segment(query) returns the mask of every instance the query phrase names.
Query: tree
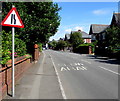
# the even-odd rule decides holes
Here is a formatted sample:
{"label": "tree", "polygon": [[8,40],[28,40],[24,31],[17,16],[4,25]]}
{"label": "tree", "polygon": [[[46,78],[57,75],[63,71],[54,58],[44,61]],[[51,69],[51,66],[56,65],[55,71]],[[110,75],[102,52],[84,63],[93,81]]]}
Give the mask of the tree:
{"label": "tree", "polygon": [[71,34],[70,37],[70,43],[72,44],[73,48],[74,51],[77,47],[78,45],[79,47],[79,45],[84,43],[82,36],[83,35],[79,32],[75,32]]}
{"label": "tree", "polygon": [[113,53],[118,51],[117,48],[120,48],[120,28],[112,26],[114,27],[107,29],[106,34],[106,46],[107,46],[109,51]]}
{"label": "tree", "polygon": [[[44,43],[48,42],[49,38],[54,35],[57,31],[57,29],[60,24],[60,17],[58,13],[58,11],[62,8],[59,8],[57,3],[49,2],[23,2],[15,3],[17,2],[12,3],[10,2],[8,3],[4,2],[2,6],[3,6],[3,17],[1,18],[4,18],[11,8],[13,4],[14,5],[15,5],[25,26],[25,28],[21,29],[20,28],[16,28],[16,34],[20,36],[18,37],[23,40],[27,44],[27,48],[29,51],[32,45],[33,47],[33,44],[40,43]],[[2,28],[6,30],[4,31],[11,31],[11,28],[9,27],[4,27]]]}
{"label": "tree", "polygon": [[64,50],[65,47],[67,47],[67,45],[66,41],[62,40],[59,40],[56,46],[56,49],[60,50]]}
{"label": "tree", "polygon": [[57,41],[53,40],[52,41],[48,43],[49,48],[55,49],[57,44]]}

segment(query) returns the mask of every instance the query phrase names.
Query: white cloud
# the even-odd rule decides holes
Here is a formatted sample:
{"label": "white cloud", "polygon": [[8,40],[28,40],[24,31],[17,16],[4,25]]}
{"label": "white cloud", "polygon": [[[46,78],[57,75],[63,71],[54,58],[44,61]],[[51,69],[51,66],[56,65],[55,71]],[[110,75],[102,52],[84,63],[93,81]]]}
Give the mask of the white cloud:
{"label": "white cloud", "polygon": [[107,14],[111,11],[104,9],[98,9],[100,10],[95,10],[94,9],[93,14],[98,15],[102,15]]}
{"label": "white cloud", "polygon": [[76,31],[80,30],[83,31],[83,27],[77,26],[74,28],[75,30]]}
{"label": "white cloud", "polygon": [[72,30],[73,29],[66,29],[65,32],[70,33]]}
{"label": "white cloud", "polygon": [[58,33],[60,33],[59,29],[57,32]]}

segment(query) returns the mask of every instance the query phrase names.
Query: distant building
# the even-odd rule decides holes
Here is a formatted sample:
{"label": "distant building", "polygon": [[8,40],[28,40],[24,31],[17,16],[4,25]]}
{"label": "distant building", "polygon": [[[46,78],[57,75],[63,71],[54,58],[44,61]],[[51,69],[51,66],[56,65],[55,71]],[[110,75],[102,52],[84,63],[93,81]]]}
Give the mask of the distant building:
{"label": "distant building", "polygon": [[82,34],[82,38],[84,39],[84,43],[91,43],[91,35],[90,35],[83,31],[79,30],[77,31],[71,31],[71,34],[75,32],[78,32]]}
{"label": "distant building", "polygon": [[106,29],[110,26],[109,25],[95,24],[91,24],[89,33],[91,36],[91,41],[94,42],[96,40],[105,40],[105,33]]}

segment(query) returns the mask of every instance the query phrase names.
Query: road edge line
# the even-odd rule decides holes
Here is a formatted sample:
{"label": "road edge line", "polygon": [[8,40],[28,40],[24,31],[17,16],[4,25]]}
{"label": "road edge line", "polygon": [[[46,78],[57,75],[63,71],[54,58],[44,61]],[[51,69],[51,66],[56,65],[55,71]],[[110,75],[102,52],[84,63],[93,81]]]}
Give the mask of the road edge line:
{"label": "road edge line", "polygon": [[66,95],[65,94],[64,87],[63,89],[62,83],[58,74],[58,71],[57,70],[54,62],[51,55],[49,54],[51,58],[53,65],[54,68],[56,73],[59,84],[60,88],[63,98],[63,99],[67,99]]}

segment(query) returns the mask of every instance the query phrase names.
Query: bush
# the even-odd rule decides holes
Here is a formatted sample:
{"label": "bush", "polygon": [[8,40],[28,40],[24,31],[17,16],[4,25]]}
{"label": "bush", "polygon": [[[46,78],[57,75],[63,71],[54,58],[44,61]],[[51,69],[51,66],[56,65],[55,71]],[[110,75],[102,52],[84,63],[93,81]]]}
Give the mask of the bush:
{"label": "bush", "polygon": [[[12,54],[12,35],[9,31],[9,33],[7,33],[4,31],[2,31],[2,40],[1,38],[2,42],[2,52],[1,50],[2,54],[2,60],[0,62],[1,64],[5,64],[10,58],[11,60]],[[20,39],[16,38],[15,39],[15,54],[14,52],[16,58],[17,57],[22,56],[26,54],[26,46],[25,42]]]}
{"label": "bush", "polygon": [[39,48],[39,51],[42,52],[42,43],[40,43],[38,44]]}
{"label": "bush", "polygon": [[84,43],[82,36],[83,35],[79,32],[75,32],[71,34],[70,37],[70,43],[71,43],[73,47],[73,51],[76,50],[76,49],[79,45]]}
{"label": "bush", "polygon": [[64,50],[64,49],[67,45],[66,41],[63,40],[59,40],[56,46],[56,50]]}
{"label": "bush", "polygon": [[16,52],[18,56],[22,56],[26,54],[26,50],[27,52],[25,41],[24,43],[21,39],[15,38],[15,52]]}
{"label": "bush", "polygon": [[92,50],[92,53],[96,52],[95,51],[95,45],[92,43],[85,43],[80,45],[76,48],[79,49],[80,46],[91,46]]}

